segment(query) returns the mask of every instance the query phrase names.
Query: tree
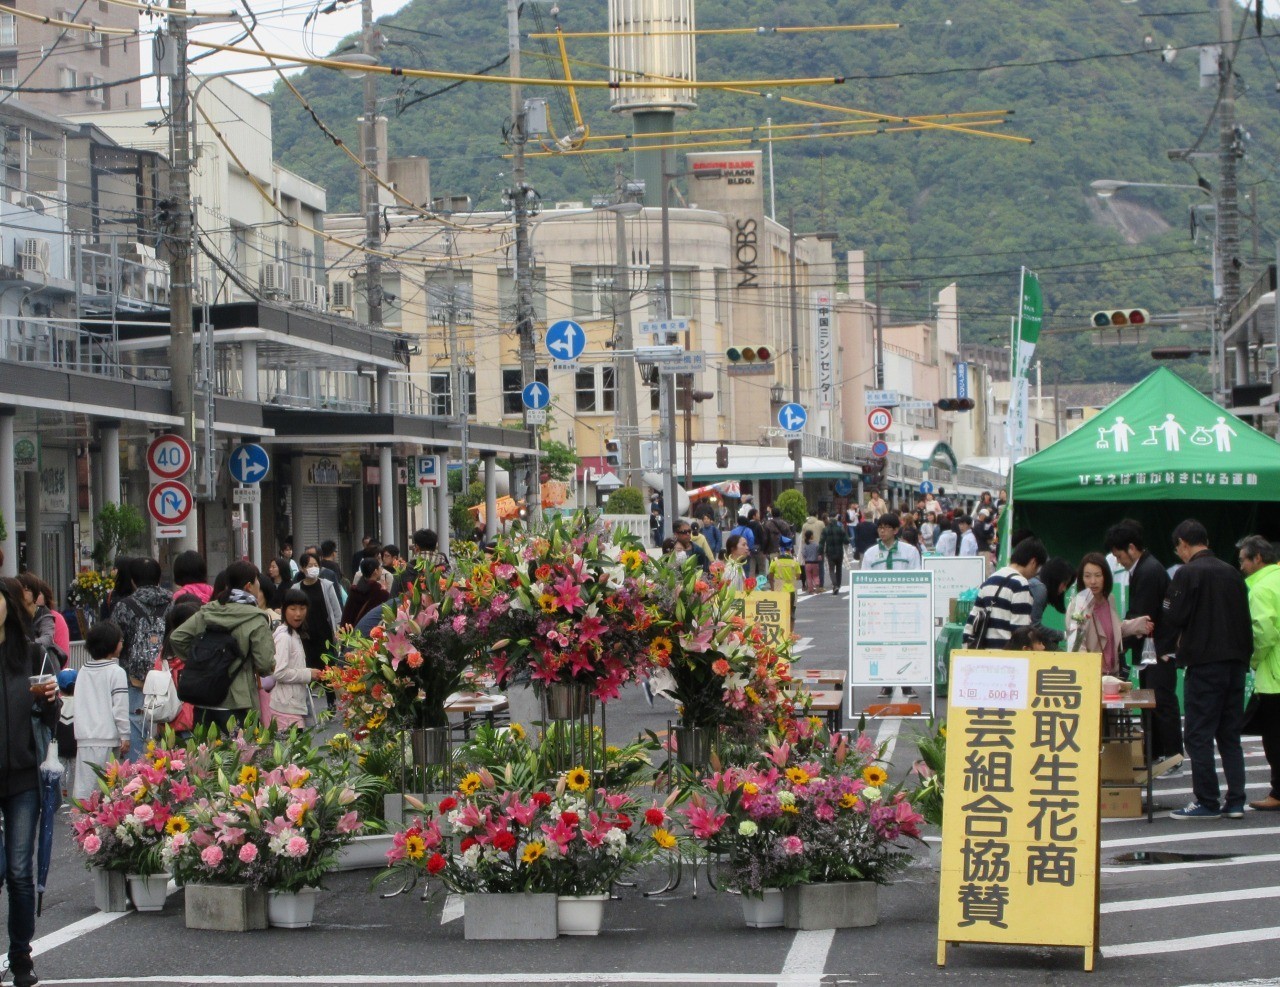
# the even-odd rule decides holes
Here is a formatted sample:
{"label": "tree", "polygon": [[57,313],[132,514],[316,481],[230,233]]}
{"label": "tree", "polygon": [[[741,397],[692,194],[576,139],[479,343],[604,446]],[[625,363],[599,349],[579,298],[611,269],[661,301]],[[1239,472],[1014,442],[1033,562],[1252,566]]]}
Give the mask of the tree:
{"label": "tree", "polygon": [[633,487],[625,486],[616,490],[609,496],[606,507],[607,513],[612,514],[632,514],[641,515],[646,513],[645,500],[641,491]]}
{"label": "tree", "polygon": [[127,504],[114,504],[108,503],[95,515],[94,522],[97,533],[93,554],[95,562],[101,570],[105,570],[120,551],[138,546],[147,527],[146,521],[137,508]]}
{"label": "tree", "polygon": [[568,482],[573,479],[581,459],[565,444],[555,440],[544,439],[541,444],[541,456],[540,461],[542,470],[550,479]]}
{"label": "tree", "polygon": [[808,516],[809,510],[806,499],[800,491],[795,489],[789,489],[778,495],[774,500],[774,506],[781,515],[796,529],[800,528]]}
{"label": "tree", "polygon": [[469,508],[485,503],[485,485],[480,482],[473,482],[465,495],[461,494],[455,496],[449,512],[450,523],[455,535],[469,539],[474,528],[474,519]]}

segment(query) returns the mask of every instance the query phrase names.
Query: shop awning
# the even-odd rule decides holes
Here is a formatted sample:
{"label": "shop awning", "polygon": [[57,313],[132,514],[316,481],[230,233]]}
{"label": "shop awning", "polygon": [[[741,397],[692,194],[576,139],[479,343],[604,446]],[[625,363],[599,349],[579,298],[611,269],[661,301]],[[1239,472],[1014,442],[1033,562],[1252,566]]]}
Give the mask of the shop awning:
{"label": "shop awning", "polygon": [[[746,445],[729,445],[728,469],[717,469],[715,458],[715,446],[698,446],[693,456],[692,475],[695,482],[706,484],[735,479],[742,480],[791,479],[794,467],[785,447],[766,447]],[[805,456],[802,462],[804,478],[809,479],[849,479],[859,470],[855,466],[823,458]],[[683,466],[683,457],[677,460],[678,465]]]}

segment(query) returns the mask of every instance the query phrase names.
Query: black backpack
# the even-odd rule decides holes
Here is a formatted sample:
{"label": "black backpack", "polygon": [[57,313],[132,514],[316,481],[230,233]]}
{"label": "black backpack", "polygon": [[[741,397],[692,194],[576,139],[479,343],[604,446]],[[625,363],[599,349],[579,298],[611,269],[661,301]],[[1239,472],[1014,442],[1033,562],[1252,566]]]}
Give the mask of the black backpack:
{"label": "black backpack", "polygon": [[231,631],[209,626],[193,642],[190,653],[178,678],[177,690],[179,699],[197,706],[218,708],[224,703],[230,690],[232,681],[246,661]]}

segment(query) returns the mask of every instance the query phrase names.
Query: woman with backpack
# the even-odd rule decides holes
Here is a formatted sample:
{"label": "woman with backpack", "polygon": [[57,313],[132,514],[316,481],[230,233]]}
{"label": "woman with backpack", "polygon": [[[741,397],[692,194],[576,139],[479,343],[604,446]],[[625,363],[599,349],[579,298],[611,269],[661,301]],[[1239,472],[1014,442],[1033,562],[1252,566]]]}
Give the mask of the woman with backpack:
{"label": "woman with backpack", "polygon": [[227,567],[225,589],[171,634],[169,641],[171,652],[183,661],[185,666],[179,678],[179,697],[193,704],[195,725],[213,724],[225,733],[231,720],[242,723],[248,712],[257,706],[258,675],[271,675],[275,665],[275,646],[267,613],[259,607],[259,571],[251,562],[237,561]]}

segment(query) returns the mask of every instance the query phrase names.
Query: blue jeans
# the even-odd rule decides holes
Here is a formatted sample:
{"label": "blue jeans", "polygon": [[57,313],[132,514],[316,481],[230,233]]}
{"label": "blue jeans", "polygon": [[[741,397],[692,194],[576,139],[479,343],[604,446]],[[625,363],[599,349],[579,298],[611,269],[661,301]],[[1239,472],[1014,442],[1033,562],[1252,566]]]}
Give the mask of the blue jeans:
{"label": "blue jeans", "polygon": [[38,787],[0,798],[0,811],[3,815],[3,832],[0,856],[0,883],[8,883],[8,923],[10,964],[15,968],[29,962],[31,942],[35,929],[35,902],[34,857],[40,798]]}
{"label": "blue jeans", "polygon": [[144,751],[145,740],[149,738],[145,731],[145,718],[141,711],[143,704],[143,688],[133,686],[130,682],[128,689],[128,703],[130,727],[130,749],[124,759],[131,762],[137,761]]}

